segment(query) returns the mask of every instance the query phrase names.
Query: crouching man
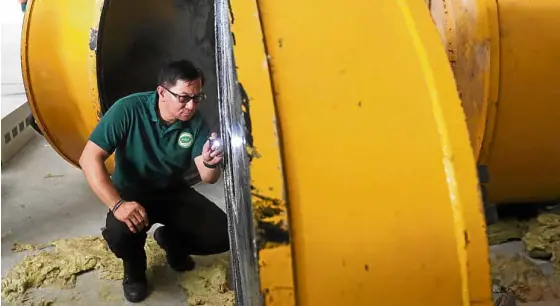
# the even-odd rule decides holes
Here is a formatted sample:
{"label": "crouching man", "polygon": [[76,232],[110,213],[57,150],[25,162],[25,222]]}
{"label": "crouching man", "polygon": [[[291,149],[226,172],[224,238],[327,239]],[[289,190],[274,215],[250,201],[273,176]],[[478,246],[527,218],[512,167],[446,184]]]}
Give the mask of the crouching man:
{"label": "crouching man", "polygon": [[[166,251],[167,261],[171,268],[177,271],[193,270],[195,264],[190,255],[207,255],[221,253],[229,250],[229,245],[226,214],[212,202],[186,185],[183,176],[193,161],[203,181],[207,183],[215,183],[220,177],[220,163],[223,157],[221,148],[213,150],[208,140],[210,134],[197,109],[200,103],[204,103],[205,95],[202,90],[205,81],[201,72],[190,61],[177,61],[164,66],[159,77],[159,85],[154,91],[136,93],[122,98],[114,103],[102,118],[92,133],[84,149],[79,162],[92,190],[109,209],[102,234],[112,252],[123,261],[124,269],[123,289],[125,298],[131,302],[140,302],[146,298],[147,292],[145,243],[148,231],[154,223],[164,224],[154,232],[155,241]],[[105,161],[115,151],[115,169],[111,178],[105,166]]]}

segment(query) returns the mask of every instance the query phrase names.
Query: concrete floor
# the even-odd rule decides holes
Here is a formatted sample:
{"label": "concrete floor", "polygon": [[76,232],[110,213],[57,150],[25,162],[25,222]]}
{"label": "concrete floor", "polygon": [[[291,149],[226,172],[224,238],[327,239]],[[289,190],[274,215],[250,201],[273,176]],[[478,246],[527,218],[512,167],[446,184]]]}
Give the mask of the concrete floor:
{"label": "concrete floor", "polygon": [[[100,235],[100,229],[104,224],[106,209],[89,188],[81,171],[64,161],[41,136],[36,136],[20,154],[6,164],[2,164],[1,191],[1,218],[2,248],[1,273],[3,278],[10,268],[25,256],[26,252],[16,253],[11,251],[14,242],[27,243],[44,243],[58,239],[90,235]],[[56,305],[127,305],[123,299],[121,283],[117,281],[99,280],[96,270],[82,275],[78,279],[76,288],[72,290],[54,290],[42,289],[33,291],[31,296],[48,298],[56,297]],[[148,299],[139,305],[185,305],[186,295],[176,282],[174,272],[168,268],[157,272],[158,282],[152,285],[155,287]],[[224,210],[223,184],[220,182],[214,185],[202,185],[195,187]]]}
{"label": "concrete floor", "polygon": [[[490,246],[490,256],[502,255],[505,256],[514,256],[518,254],[521,254],[530,260],[543,270],[542,271],[547,275],[550,275],[554,273],[554,268],[550,261],[538,260],[530,258],[525,252],[523,242],[519,241],[513,241],[506,243]],[[516,306],[560,306],[560,299],[555,301],[533,302],[524,303],[518,302]]]}
{"label": "concrete floor", "polygon": [[[25,256],[26,252],[16,253],[11,251],[14,242],[27,243],[43,243],[58,239],[90,235],[99,235],[104,222],[106,210],[89,188],[81,172],[62,159],[41,136],[36,136],[20,154],[6,164],[2,165],[1,207],[2,252],[1,269],[3,278],[10,268]],[[96,271],[82,274],[78,279],[76,288],[72,290],[60,290],[46,289],[32,290],[31,295],[36,298],[45,297],[46,301],[55,296],[57,305],[127,305],[122,296],[122,288],[119,281],[109,281],[99,279]],[[167,268],[156,271],[157,283],[151,282],[153,289],[149,299],[138,305],[186,305],[186,296],[175,280],[175,272]],[[224,210],[223,185],[220,181],[217,185],[199,185],[194,187]],[[519,241],[490,247],[491,253],[514,254],[521,252],[523,246]],[[547,306],[560,305],[560,301],[554,302],[521,304],[528,306]],[[536,261],[546,272],[552,272],[550,262]]]}

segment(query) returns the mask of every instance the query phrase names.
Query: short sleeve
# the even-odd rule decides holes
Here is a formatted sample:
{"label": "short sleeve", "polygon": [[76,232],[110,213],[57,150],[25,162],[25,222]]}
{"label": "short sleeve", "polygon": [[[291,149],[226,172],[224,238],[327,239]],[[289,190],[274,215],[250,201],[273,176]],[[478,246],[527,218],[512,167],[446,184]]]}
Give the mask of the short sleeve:
{"label": "short sleeve", "polygon": [[96,144],[111,155],[115,150],[126,138],[130,125],[130,115],[128,110],[124,101],[118,101],[114,103],[100,120],[90,136],[89,140]]}
{"label": "short sleeve", "polygon": [[204,120],[203,121],[201,118],[199,127],[195,137],[195,140],[192,151],[192,155],[193,159],[196,157],[201,155],[205,143],[210,135],[210,132],[208,127]]}

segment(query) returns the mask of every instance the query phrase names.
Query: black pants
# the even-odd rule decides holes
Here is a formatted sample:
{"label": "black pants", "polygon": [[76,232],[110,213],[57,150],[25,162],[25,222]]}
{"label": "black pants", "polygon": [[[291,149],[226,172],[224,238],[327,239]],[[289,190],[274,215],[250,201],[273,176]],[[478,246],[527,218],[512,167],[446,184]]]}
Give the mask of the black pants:
{"label": "black pants", "polygon": [[102,234],[112,252],[125,263],[134,263],[146,265],[146,256],[144,248],[148,230],[155,223],[163,224],[163,234],[166,246],[166,251],[174,256],[189,255],[207,255],[221,253],[229,250],[229,241],[227,225],[227,216],[219,207],[193,189],[188,187],[180,191],[170,191],[138,196],[122,194],[123,200],[136,201],[145,208],[148,216],[149,226],[142,231],[135,233],[131,232],[126,224],[117,220],[111,212],[107,213],[106,226]]}

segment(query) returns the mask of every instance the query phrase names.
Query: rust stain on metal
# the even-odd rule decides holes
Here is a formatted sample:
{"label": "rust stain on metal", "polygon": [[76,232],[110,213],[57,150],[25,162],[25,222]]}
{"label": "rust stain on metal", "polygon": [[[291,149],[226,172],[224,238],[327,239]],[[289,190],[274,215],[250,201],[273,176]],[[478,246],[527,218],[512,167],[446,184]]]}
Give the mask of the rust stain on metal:
{"label": "rust stain on metal", "polygon": [[252,193],[254,199],[253,201],[254,215],[257,225],[257,245],[258,249],[271,248],[281,245],[289,244],[289,232],[287,220],[286,205],[284,201],[267,197],[255,192]]}

